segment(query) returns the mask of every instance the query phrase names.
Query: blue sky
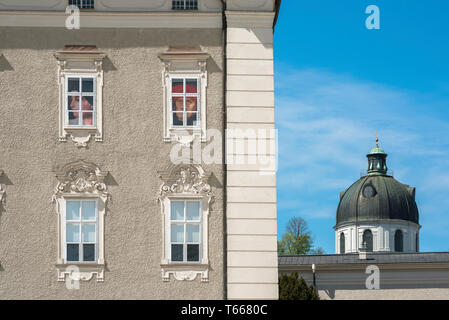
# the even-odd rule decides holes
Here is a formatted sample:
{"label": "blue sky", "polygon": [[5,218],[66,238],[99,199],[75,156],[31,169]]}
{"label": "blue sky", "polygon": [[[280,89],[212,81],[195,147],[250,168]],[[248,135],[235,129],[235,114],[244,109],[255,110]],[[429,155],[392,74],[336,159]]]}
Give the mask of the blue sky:
{"label": "blue sky", "polygon": [[[388,153],[387,164],[400,182],[416,187],[416,199],[420,215],[420,251],[449,251],[449,0],[374,0],[370,1],[348,0],[343,1],[325,0],[283,0],[274,38],[276,118],[279,137],[279,164],[277,177],[278,193],[278,237],[280,238],[289,219],[295,216],[303,217],[308,223],[314,237],[315,245],[323,248],[326,253],[335,253],[333,228],[340,193],[357,180],[367,167],[366,155],[375,144],[375,131],[379,132],[380,146]],[[366,7],[372,4],[380,8],[380,30],[369,30],[365,27]]]}

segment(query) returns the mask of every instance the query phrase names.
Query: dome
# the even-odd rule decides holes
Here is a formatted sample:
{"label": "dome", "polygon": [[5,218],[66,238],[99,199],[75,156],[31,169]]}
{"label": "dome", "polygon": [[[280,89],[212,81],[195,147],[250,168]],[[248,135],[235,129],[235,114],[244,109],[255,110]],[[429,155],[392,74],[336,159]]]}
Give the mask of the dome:
{"label": "dome", "polygon": [[377,146],[372,149],[371,150],[369,153],[370,154],[385,154],[384,150],[377,145],[375,145]]}
{"label": "dome", "polygon": [[386,159],[387,155],[382,148],[377,145],[378,139],[376,139],[376,146],[367,154],[368,162],[367,175],[361,178],[340,194],[340,201],[337,211],[336,227],[348,223],[353,223],[365,221],[371,221],[395,219],[403,220],[413,222],[419,225],[419,218],[417,206],[415,200],[415,188],[409,186],[401,183],[396,180],[391,176],[387,175]]}
{"label": "dome", "polygon": [[390,176],[378,174],[380,175],[367,175],[358,180],[345,191],[341,193],[340,201],[337,211],[336,227],[343,224],[365,221],[372,221],[390,219],[397,219],[409,221],[419,224],[419,218],[417,206],[414,197],[416,189],[399,182]]}

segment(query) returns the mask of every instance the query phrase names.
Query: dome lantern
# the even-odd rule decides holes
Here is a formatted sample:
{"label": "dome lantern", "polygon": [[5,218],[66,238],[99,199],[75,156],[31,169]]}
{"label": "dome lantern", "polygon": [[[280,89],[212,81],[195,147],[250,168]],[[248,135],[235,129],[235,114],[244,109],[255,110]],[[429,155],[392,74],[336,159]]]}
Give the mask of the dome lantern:
{"label": "dome lantern", "polygon": [[370,175],[386,175],[387,173],[386,159],[387,155],[384,151],[383,149],[378,146],[378,139],[376,136],[376,147],[375,147],[367,154],[368,162],[367,174]]}

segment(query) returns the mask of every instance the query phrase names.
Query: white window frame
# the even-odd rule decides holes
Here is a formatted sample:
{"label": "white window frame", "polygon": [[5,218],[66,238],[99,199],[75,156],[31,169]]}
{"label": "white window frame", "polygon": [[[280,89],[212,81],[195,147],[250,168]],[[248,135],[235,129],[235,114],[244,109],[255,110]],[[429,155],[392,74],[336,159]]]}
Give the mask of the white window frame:
{"label": "white window frame", "polygon": [[[199,274],[201,277],[201,282],[208,282],[209,261],[208,240],[208,228],[209,208],[212,200],[211,191],[211,187],[206,182],[208,177],[199,165],[179,165],[167,171],[160,172],[160,176],[164,181],[162,186],[160,195],[158,199],[161,205],[162,231],[162,250],[161,269],[163,281],[170,281],[170,273],[177,280],[184,280],[193,281]],[[184,261],[171,261],[171,205],[172,201],[200,201],[200,236],[199,261],[187,261],[186,250],[186,246],[184,249]],[[186,232],[184,232],[184,239],[186,236]]]}
{"label": "white window frame", "polygon": [[[201,80],[199,76],[194,74],[169,74],[169,100],[167,103],[170,110],[166,110],[169,115],[169,130],[173,131],[178,129],[182,129],[186,130],[190,129],[197,130],[201,128],[201,91]],[[185,97],[183,98],[192,97],[197,97],[197,112],[196,110],[197,118],[197,124],[191,126],[187,125],[187,120],[186,116],[188,111],[185,111],[185,104],[184,102],[183,119],[183,126],[173,125],[173,115],[177,111],[173,111],[173,107],[172,102],[173,97]],[[197,80],[197,93],[177,93],[173,94],[172,89],[173,79],[182,79],[183,81],[184,91],[186,91],[186,80]]]}
{"label": "white window frame", "polygon": [[[207,68],[207,61],[209,54],[201,52],[193,54],[177,54],[165,53],[158,55],[163,63],[162,77],[163,97],[164,131],[163,138],[165,142],[169,142],[176,141],[184,144],[188,144],[198,137],[202,143],[207,141],[206,130],[207,126],[206,122],[207,96],[208,75]],[[197,126],[172,126],[172,79],[185,78],[198,79],[198,100],[197,104],[198,118],[199,122]]]}
{"label": "white window frame", "polygon": [[[54,54],[58,61],[59,106],[59,141],[64,142],[68,141],[69,139],[73,141],[77,147],[87,147],[87,144],[91,139],[99,142],[103,141],[103,123],[102,119],[103,109],[103,75],[102,62],[106,55],[97,51],[84,53],[72,53],[63,51]],[[69,125],[67,120],[68,118],[67,98],[68,94],[68,77],[87,78],[94,78],[94,104],[93,125]]]}
{"label": "white window frame", "polygon": [[[96,74],[85,74],[67,73],[65,79],[66,83],[65,84],[65,105],[64,112],[65,110],[64,121],[64,130],[77,129],[95,129],[97,120],[97,100],[96,96],[97,94],[97,90],[96,86],[97,78]],[[93,97],[93,108],[92,113],[93,125],[85,125],[81,124],[75,125],[70,125],[69,123],[68,96],[77,96],[80,98],[79,103],[81,104],[79,113],[82,113],[82,96],[89,96]],[[69,78],[76,78],[80,79],[80,90],[76,95],[68,91],[68,82]],[[94,84],[93,85],[93,93],[84,93],[82,90],[82,79],[93,79]]]}
{"label": "white window frame", "polygon": [[[98,199],[96,198],[91,199],[87,198],[70,198],[65,197],[64,200],[65,200],[64,219],[62,228],[63,232],[62,238],[60,239],[64,241],[63,246],[64,253],[63,254],[65,262],[79,264],[77,263],[89,264],[93,264],[97,263],[98,255],[98,216]],[[79,245],[79,261],[69,261],[67,255],[67,246],[68,244],[66,235],[67,233],[67,223],[76,223],[80,225],[79,242],[73,243]],[[67,220],[67,209],[66,211],[68,201],[75,201],[80,202],[80,216],[79,220]],[[82,210],[84,202],[95,202],[95,220],[82,221]],[[82,232],[82,228],[83,224],[95,224],[95,242],[93,243],[92,242],[86,243],[84,242]],[[83,258],[83,244],[94,244],[95,246],[95,256],[93,261],[84,261]]]}
{"label": "white window frame", "polygon": [[[66,277],[73,272],[73,267],[78,268],[80,280],[89,281],[95,274],[97,282],[104,282],[105,261],[104,256],[104,218],[106,211],[106,205],[108,198],[108,194],[104,180],[108,172],[103,172],[97,167],[94,164],[82,161],[76,161],[65,166],[58,172],[56,176],[59,182],[51,199],[56,203],[55,209],[57,214],[58,224],[58,245],[56,266],[58,271],[58,281],[65,281]],[[96,201],[96,254],[95,261],[67,261],[66,244],[66,213],[67,201],[71,200],[84,201]]]}
{"label": "white window frame", "polygon": [[[194,198],[190,199],[174,198],[168,199],[170,200],[169,207],[169,214],[168,212],[169,225],[167,226],[168,236],[168,262],[176,264],[177,263],[202,263],[202,254],[203,250],[202,245],[202,236],[203,232],[202,231],[203,227],[202,222],[202,199],[196,199]],[[187,245],[189,244],[186,239],[187,235],[187,224],[192,224],[199,225],[199,243],[198,241],[199,249],[199,257],[198,261],[187,261]],[[171,220],[171,204],[175,201],[184,203],[184,220]],[[171,229],[172,224],[183,225],[184,229],[183,233],[184,235],[184,239],[182,243],[173,243],[171,240]],[[187,202],[199,202],[199,220],[187,220],[186,216],[187,214]],[[183,244],[183,261],[171,261],[172,253],[172,244]]]}
{"label": "white window frame", "polygon": [[73,2],[79,2],[81,3],[70,4],[71,1],[67,1],[68,5],[72,5],[76,6],[80,9],[95,9],[95,2],[94,0],[90,0],[92,1],[92,6],[88,6],[87,2],[89,1],[84,0],[80,0],[76,1],[76,0]]}
{"label": "white window frame", "polygon": [[188,10],[186,11],[194,10],[198,10],[199,6],[199,0],[196,1],[196,8],[186,8],[186,4],[188,0],[176,0],[182,2],[183,4],[183,8],[174,8],[173,5],[173,0],[172,1],[172,10]]}

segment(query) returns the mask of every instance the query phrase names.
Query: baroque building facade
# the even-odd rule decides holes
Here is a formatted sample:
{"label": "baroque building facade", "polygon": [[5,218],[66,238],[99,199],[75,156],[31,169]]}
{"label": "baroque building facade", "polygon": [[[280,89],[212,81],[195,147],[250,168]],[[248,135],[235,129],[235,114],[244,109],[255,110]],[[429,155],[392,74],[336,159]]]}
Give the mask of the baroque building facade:
{"label": "baroque building facade", "polygon": [[[0,5],[0,297],[7,299],[276,299],[278,295],[277,277],[276,192],[274,135],[273,33],[280,2],[272,0],[244,1],[194,0],[168,1],[68,0],[20,1],[4,0]],[[250,147],[250,139],[261,141],[256,150]],[[228,129],[245,133],[237,136],[227,135]],[[250,132],[269,132],[254,138]]]}

